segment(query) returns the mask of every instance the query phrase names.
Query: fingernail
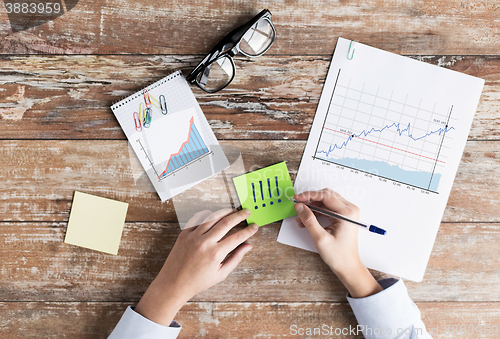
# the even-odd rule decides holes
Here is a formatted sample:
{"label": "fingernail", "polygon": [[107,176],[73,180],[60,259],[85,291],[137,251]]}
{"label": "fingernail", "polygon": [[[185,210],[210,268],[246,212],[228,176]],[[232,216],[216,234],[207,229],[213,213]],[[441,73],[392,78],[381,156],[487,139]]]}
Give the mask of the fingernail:
{"label": "fingernail", "polygon": [[251,226],[255,229],[258,229],[260,227],[255,223],[254,222]]}
{"label": "fingernail", "polygon": [[303,211],[304,207],[303,204],[296,204],[295,207],[296,212],[299,214]]}
{"label": "fingernail", "polygon": [[244,209],[244,211],[246,214],[250,214],[252,212],[248,209]]}
{"label": "fingernail", "polygon": [[244,250],[244,254],[248,253],[252,248],[253,247],[248,247]]}

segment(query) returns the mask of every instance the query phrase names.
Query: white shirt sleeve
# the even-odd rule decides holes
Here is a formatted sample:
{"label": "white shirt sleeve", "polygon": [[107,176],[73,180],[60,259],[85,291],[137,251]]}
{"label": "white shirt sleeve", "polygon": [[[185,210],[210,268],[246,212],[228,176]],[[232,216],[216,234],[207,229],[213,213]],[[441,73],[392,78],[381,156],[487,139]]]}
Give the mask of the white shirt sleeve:
{"label": "white shirt sleeve", "polygon": [[113,331],[107,339],[176,339],[182,327],[176,322],[173,320],[169,327],[158,324],[144,317],[135,311],[129,306],[118,323]]}
{"label": "white shirt sleeve", "polygon": [[358,327],[362,332],[365,338],[370,339],[432,339],[428,333],[421,319],[420,311],[413,301],[409,297],[406,287],[401,279],[389,278],[378,280],[378,282],[384,290],[374,295],[363,298],[353,298],[348,295],[347,298],[358,322]]}

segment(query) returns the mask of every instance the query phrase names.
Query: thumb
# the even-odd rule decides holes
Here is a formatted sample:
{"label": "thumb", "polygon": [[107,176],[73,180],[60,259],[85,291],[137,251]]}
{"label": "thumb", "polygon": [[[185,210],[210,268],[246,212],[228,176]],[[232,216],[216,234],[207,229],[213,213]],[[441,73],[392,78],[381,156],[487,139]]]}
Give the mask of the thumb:
{"label": "thumb", "polygon": [[295,205],[295,209],[302,223],[306,228],[310,234],[315,244],[323,237],[330,234],[319,224],[316,217],[309,207],[301,203]]}

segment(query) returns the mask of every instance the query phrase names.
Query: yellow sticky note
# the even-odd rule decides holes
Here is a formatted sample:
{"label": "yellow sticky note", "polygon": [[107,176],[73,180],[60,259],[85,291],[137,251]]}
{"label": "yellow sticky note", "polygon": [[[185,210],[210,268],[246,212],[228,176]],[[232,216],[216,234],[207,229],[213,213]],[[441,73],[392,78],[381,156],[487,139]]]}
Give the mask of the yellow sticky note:
{"label": "yellow sticky note", "polygon": [[79,192],[75,192],[67,229],[65,240],[64,242],[70,244],[103,252],[116,255],[119,247],[128,207],[128,203],[121,202],[88,194]]}

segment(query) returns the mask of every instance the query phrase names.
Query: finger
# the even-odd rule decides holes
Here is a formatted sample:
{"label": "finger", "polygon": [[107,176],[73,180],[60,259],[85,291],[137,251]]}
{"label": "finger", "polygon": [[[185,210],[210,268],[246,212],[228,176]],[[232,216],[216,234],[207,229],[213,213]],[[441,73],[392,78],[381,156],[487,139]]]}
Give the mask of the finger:
{"label": "finger", "polygon": [[[304,228],[305,227],[301,220],[299,216],[297,216],[296,219],[295,219],[297,223],[300,228]],[[321,216],[321,214],[319,214],[319,215],[313,212],[316,218],[319,216]]]}
{"label": "finger", "polygon": [[206,233],[208,231],[220,220],[234,211],[230,209],[221,209],[208,215],[199,226],[198,229],[201,233],[202,234]]}
{"label": "finger", "polygon": [[296,199],[301,201],[308,202],[322,202],[326,199],[330,198],[340,202],[343,203],[345,199],[342,196],[328,188],[324,188],[324,189],[317,191],[308,191],[298,194],[295,195]]}
{"label": "finger", "polygon": [[305,227],[302,223],[302,222],[300,218],[300,217],[297,216],[296,219],[295,219],[299,227],[301,228]]}
{"label": "finger", "polygon": [[359,218],[360,208],[355,205],[351,203],[348,201],[345,202],[345,203],[348,208],[348,211],[345,212],[346,215],[352,217],[356,218],[355,219]]}
{"label": "finger", "polygon": [[259,227],[255,224],[251,224],[245,228],[236,232],[219,242],[224,252],[228,253],[232,251],[256,233]]}
{"label": "finger", "polygon": [[[301,221],[300,217],[298,215],[295,220],[300,228],[304,228],[305,227]],[[325,209],[324,208],[326,207],[320,202],[313,202],[309,204]],[[314,211],[313,212],[313,213],[316,218],[321,217],[325,217],[325,215],[321,213]],[[334,223],[339,221],[339,220],[334,218],[328,217],[331,222]],[[327,229],[327,227],[323,227],[326,229]]]}
{"label": "finger", "polygon": [[219,271],[221,272],[224,278],[225,279],[239,264],[242,260],[245,254],[252,249],[252,245],[248,244],[242,244],[231,253],[223,262]]}
{"label": "finger", "polygon": [[307,202],[311,201],[322,202],[325,207],[330,210],[336,212],[341,213],[345,211],[346,205],[342,199],[343,199],[339,194],[327,188],[319,191],[310,191],[304,192],[300,194],[295,195],[295,199],[300,201]]}
{"label": "finger", "polygon": [[214,238],[216,241],[220,241],[231,229],[250,216],[250,210],[246,209],[240,211],[229,214],[224,217],[217,222],[210,230],[207,234],[210,233],[210,236]]}
{"label": "finger", "polygon": [[[300,228],[304,228],[305,227],[300,218],[301,217],[298,217],[295,219],[297,223]],[[328,218],[330,219],[330,221],[338,222],[341,220],[333,218]],[[316,218],[319,216],[324,216],[323,214],[315,213],[313,214],[317,217]],[[331,226],[323,227],[325,230],[332,226],[333,225],[329,225]]]}
{"label": "finger", "polygon": [[304,204],[295,204],[295,208],[300,218],[302,223],[309,232],[314,243],[317,244],[320,239],[328,235],[328,233],[324,229],[318,222],[312,211]]}
{"label": "finger", "polygon": [[208,210],[205,210],[198,212],[195,214],[193,216],[186,224],[184,228],[184,229],[188,229],[193,228],[190,230],[194,230],[193,226],[194,227],[200,225],[206,217],[207,218],[211,213],[212,215],[212,211]]}

